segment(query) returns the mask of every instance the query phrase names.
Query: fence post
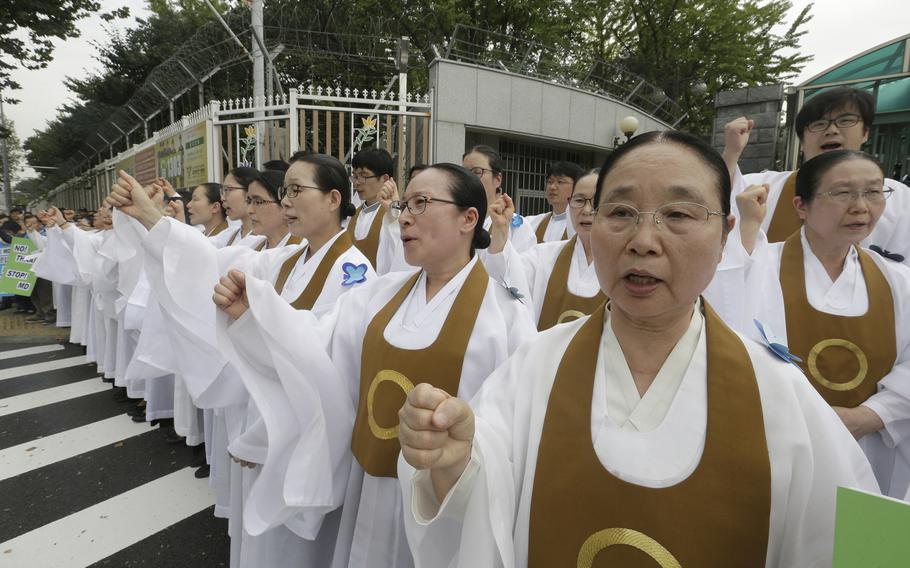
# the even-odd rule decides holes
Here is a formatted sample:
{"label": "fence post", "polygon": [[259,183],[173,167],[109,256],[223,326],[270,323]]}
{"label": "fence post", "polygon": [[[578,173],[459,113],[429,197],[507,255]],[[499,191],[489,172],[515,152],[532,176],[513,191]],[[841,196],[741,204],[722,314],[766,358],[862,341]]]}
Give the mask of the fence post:
{"label": "fence post", "polygon": [[299,142],[299,118],[297,113],[298,107],[298,92],[296,88],[291,88],[289,91],[288,113],[289,143],[289,158],[298,151],[300,147]]}

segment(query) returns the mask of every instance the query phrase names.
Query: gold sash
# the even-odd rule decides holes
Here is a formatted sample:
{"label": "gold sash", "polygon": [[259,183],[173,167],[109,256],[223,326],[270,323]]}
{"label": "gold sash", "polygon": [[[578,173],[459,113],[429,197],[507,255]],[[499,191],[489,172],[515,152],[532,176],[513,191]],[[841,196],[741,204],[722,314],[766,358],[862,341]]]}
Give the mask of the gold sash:
{"label": "gold sash", "polygon": [[572,258],[577,238],[577,234],[567,241],[558,256],[548,282],[544,300],[538,323],[538,330],[542,331],[561,323],[574,320],[589,314],[600,305],[606,301],[607,297],[601,290],[593,297],[578,296],[568,291],[568,281]]}
{"label": "gold sash", "polygon": [[[334,241],[318,265],[316,270],[305,288],[297,299],[290,303],[296,310],[311,310],[323,289],[329,272],[340,256],[353,246],[350,236],[346,231]],[[303,248],[289,257],[282,265],[275,284],[275,289],[280,295],[293,269],[307,249]]]}
{"label": "gold sash", "polygon": [[789,351],[802,359],[801,367],[822,397],[832,406],[856,407],[877,392],[877,382],[890,372],[896,360],[897,353],[893,296],[890,286],[879,268],[865,251],[857,249],[869,300],[869,308],[864,315],[854,317],[833,315],[814,309],[807,299],[804,266],[804,254],[800,234],[797,230],[784,244],[780,269],[780,283],[784,301]]}
{"label": "gold sash", "polygon": [[[545,234],[553,214],[548,212],[545,217],[538,227],[536,233],[537,243],[544,243]],[[564,230],[563,235],[560,240],[566,240],[568,237],[567,230]]]}
{"label": "gold sash", "polygon": [[592,444],[591,410],[595,371],[604,323],[603,305],[578,330],[562,357],[549,398],[539,448],[530,512],[529,567],[705,568],[709,567],[764,568],[766,560],[771,507],[771,474],[760,396],[751,360],[742,342],[705,302],[707,345],[707,429],[703,453],[695,470],[687,478],[668,488],[649,488],[624,481],[605,470]]}
{"label": "gold sash", "polygon": [[218,235],[230,226],[225,218],[221,223],[212,229],[206,236],[211,237]]}
{"label": "gold sash", "polygon": [[781,242],[785,241],[788,237],[801,228],[802,222],[797,213],[793,205],[793,199],[796,197],[795,190],[797,171],[793,171],[787,179],[783,187],[775,208],[767,233],[767,238],[770,243]]}
{"label": "gold sash", "polygon": [[382,205],[380,205],[375,215],[367,235],[364,239],[356,240],[355,231],[359,216],[364,206],[359,207],[348,224],[347,229],[355,245],[370,261],[373,267],[377,267],[377,258],[382,226],[383,221],[386,213],[386,208]]}
{"label": "gold sash", "polygon": [[366,473],[378,477],[397,477],[397,461],[400,450],[398,411],[404,404],[407,394],[416,384],[427,382],[453,395],[457,394],[464,359],[489,279],[482,264],[478,260],[459,291],[436,340],[427,348],[414,350],[402,349],[389,344],[384,337],[384,331],[419,278],[420,273],[415,274],[372,319],[365,334],[362,348],[359,402],[352,438],[352,452]]}

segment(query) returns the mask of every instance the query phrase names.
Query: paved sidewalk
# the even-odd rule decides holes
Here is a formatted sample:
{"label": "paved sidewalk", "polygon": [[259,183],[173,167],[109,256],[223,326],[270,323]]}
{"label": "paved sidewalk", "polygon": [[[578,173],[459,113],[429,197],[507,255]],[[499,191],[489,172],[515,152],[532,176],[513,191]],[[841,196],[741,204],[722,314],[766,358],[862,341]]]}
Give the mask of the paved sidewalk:
{"label": "paved sidewalk", "polygon": [[46,326],[39,322],[26,322],[27,315],[14,313],[14,307],[0,312],[0,338],[8,338],[12,341],[20,341],[13,338],[43,338],[68,339],[70,330],[67,328],[59,328],[55,326]]}

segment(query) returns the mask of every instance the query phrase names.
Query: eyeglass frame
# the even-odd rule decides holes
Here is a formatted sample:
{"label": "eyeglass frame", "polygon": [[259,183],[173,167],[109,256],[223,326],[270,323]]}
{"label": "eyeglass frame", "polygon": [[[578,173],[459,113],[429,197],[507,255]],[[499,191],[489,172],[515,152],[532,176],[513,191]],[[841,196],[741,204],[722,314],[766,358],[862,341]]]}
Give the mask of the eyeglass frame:
{"label": "eyeglass frame", "polygon": [[[253,197],[247,196],[245,200],[247,207],[252,206],[261,207],[267,204],[280,204],[280,200],[276,201],[277,200],[265,200],[261,198],[257,197]],[[253,201],[251,200],[256,199],[259,203]]]}
{"label": "eyeglass frame", "polygon": [[[820,192],[816,193],[816,196],[826,196],[835,202],[844,204],[857,201],[862,194],[863,199],[872,203],[885,203],[895,190],[884,185],[882,190],[844,190]],[[881,201],[874,199],[870,199],[868,194],[874,191],[880,191]],[[841,199],[835,195],[848,195],[850,199]]]}
{"label": "eyeglass frame", "polygon": [[636,215],[634,224],[629,224],[629,228],[640,226],[642,215],[647,214],[651,215],[656,227],[660,230],[662,223],[658,218],[659,210],[672,205],[694,205],[706,211],[706,217],[702,223],[706,225],[712,216],[718,216],[725,219],[728,215],[722,211],[715,211],[702,204],[691,202],[680,201],[666,203],[658,207],[653,211],[641,211],[633,206],[627,204],[615,202],[608,202],[602,204],[594,210],[594,214],[601,219],[599,213],[604,206],[611,205],[625,207],[634,211]]}
{"label": "eyeglass frame", "polygon": [[[469,171],[479,178],[482,178],[485,172],[490,172],[491,176],[495,176],[496,173],[500,173],[489,168],[485,168],[478,166],[468,168]],[[475,170],[481,170],[481,173],[478,174]]]}
{"label": "eyeglass frame", "polygon": [[377,179],[381,177],[380,175],[365,176],[352,173],[349,176],[349,178],[352,183],[356,183],[365,181],[369,179]]}
{"label": "eyeglass frame", "polygon": [[[586,198],[580,195],[573,194],[568,200],[568,205],[573,208],[583,210],[586,204],[589,203],[591,204],[591,209],[594,214],[597,210],[595,203],[594,198]],[[585,200],[581,205],[573,205],[573,199],[577,197]]]}
{"label": "eyeglass frame", "polygon": [[[439,198],[434,198],[422,195],[414,195],[405,200],[396,200],[391,202],[389,206],[390,212],[395,219],[399,218],[405,208],[414,216],[420,215],[424,213],[428,204],[434,202],[445,203],[454,205],[460,208],[465,207],[452,200],[448,200]],[[419,198],[425,199],[423,209],[418,212],[413,211],[409,203],[407,202]]]}
{"label": "eyeglass frame", "polygon": [[[322,188],[300,184],[291,183],[279,187],[278,192],[279,202],[285,198],[294,199],[302,192],[302,189],[315,189],[322,192]],[[292,191],[288,189],[292,187],[292,186],[296,188],[291,196]]]}
{"label": "eyeglass frame", "polygon": [[220,195],[223,200],[229,192],[236,190],[241,190],[246,191],[246,188],[239,186],[233,186],[221,185]]}
{"label": "eyeglass frame", "polygon": [[[805,127],[807,131],[816,133],[821,132],[826,132],[833,122],[838,128],[851,128],[863,121],[862,117],[855,113],[844,113],[832,119],[827,119],[823,118],[809,122]],[[836,122],[846,117],[851,117],[856,119],[855,123],[847,125],[842,125]],[[819,125],[824,123],[824,126],[820,128],[813,128],[813,125]]]}

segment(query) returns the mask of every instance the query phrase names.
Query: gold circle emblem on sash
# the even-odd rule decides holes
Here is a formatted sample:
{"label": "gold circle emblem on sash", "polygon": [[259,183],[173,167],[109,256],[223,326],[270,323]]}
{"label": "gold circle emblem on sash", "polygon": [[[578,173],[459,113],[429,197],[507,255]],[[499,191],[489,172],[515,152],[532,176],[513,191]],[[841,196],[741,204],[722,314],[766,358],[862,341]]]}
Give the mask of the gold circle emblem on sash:
{"label": "gold circle emblem on sash", "polygon": [[572,321],[578,319],[587,315],[587,314],[577,310],[567,310],[560,315],[556,323],[559,324],[563,323],[567,321]]}
{"label": "gold circle emblem on sash", "polygon": [[681,568],[681,564],[666,548],[650,537],[636,530],[624,528],[608,528],[597,532],[590,536],[583,544],[578,555],[577,568],[591,568],[595,558],[599,552],[611,546],[622,545],[633,547],[643,552],[656,561],[661,568]]}
{"label": "gold circle emblem on sash", "polygon": [[[847,340],[834,338],[824,340],[816,344],[810,351],[807,362],[808,369],[812,377],[821,385],[831,390],[838,391],[847,391],[855,388],[861,384],[866,377],[869,367],[867,358],[863,351],[855,344]],[[842,347],[850,351],[856,357],[859,364],[859,370],[854,378],[847,382],[841,383],[835,383],[824,377],[817,365],[817,360],[822,351],[830,347]]]}
{"label": "gold circle emblem on sash", "polygon": [[397,423],[392,427],[382,427],[376,422],[374,414],[374,400],[376,391],[379,385],[384,382],[391,382],[398,385],[404,392],[407,395],[414,387],[410,380],[402,374],[392,370],[385,369],[378,372],[372,381],[368,390],[367,403],[368,423],[371,431],[376,438],[386,440],[398,437],[400,427]]}

